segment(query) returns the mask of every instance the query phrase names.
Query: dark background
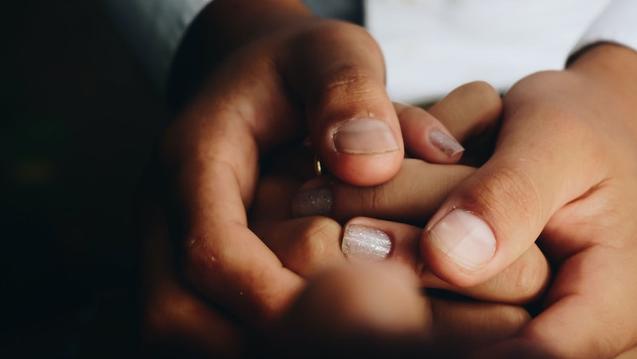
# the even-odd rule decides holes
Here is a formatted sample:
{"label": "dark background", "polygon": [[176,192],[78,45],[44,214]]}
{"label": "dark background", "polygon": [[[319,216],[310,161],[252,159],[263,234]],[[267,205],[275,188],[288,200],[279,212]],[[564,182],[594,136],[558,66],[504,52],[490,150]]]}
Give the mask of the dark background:
{"label": "dark background", "polygon": [[159,124],[166,118],[161,99],[152,89],[142,70],[117,32],[99,1],[89,0],[46,1],[42,0],[22,0],[1,4],[2,44],[0,74],[0,155],[2,167],[2,183],[0,197],[1,308],[2,337],[7,343],[0,346],[0,352],[7,350],[20,357],[113,357],[136,353],[139,341],[137,282],[137,247],[131,219],[133,197],[142,169],[148,158]]}

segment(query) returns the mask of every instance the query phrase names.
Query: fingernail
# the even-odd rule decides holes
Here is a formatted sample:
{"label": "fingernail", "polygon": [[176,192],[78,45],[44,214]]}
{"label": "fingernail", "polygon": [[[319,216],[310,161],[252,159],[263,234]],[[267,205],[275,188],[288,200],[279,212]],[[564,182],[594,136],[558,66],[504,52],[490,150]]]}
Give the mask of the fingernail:
{"label": "fingernail", "polygon": [[391,249],[392,244],[388,235],[384,232],[375,228],[356,224],[351,224],[346,226],[343,237],[341,249],[344,254],[348,257],[365,260],[381,260],[387,257]]}
{"label": "fingernail", "polygon": [[389,126],[383,121],[375,119],[364,118],[346,121],[337,128],[333,136],[334,146],[338,152],[352,154],[376,154],[395,151],[399,149],[398,144]]}
{"label": "fingernail", "polygon": [[459,143],[451,136],[444,132],[438,129],[434,129],[429,132],[429,137],[432,144],[437,148],[448,156],[452,157],[464,151],[464,147]]}
{"label": "fingernail", "polygon": [[495,253],[496,245],[495,237],[488,224],[476,216],[465,210],[455,209],[449,213],[432,228],[429,232],[429,237],[432,243],[451,258],[455,263],[465,268],[473,271],[482,267],[489,262]]}
{"label": "fingernail", "polygon": [[316,188],[318,189],[304,190],[297,193],[292,202],[292,212],[294,216],[300,217],[316,215],[324,215],[330,213],[332,205],[332,194],[330,189],[326,188]]}

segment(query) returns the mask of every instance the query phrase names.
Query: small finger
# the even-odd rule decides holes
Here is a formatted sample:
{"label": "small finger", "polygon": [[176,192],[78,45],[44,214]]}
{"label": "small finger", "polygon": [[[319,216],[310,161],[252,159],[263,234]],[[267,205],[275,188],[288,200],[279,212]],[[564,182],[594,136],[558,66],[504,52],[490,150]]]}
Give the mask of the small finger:
{"label": "small finger", "polygon": [[530,320],[530,316],[524,308],[513,305],[478,302],[467,302],[430,298],[433,318],[433,331],[435,335],[435,342],[442,347],[446,348],[449,357],[469,353],[475,349],[492,344],[512,337]]}
{"label": "small finger", "polygon": [[341,250],[340,241],[342,229],[338,222],[326,217],[315,216],[281,221],[268,221],[258,222],[251,225],[253,231],[276,255],[285,267],[306,278],[312,277],[329,268],[343,264],[347,262]]}
{"label": "small finger", "polygon": [[460,165],[445,165],[433,164],[413,159],[405,159],[397,175],[389,182],[373,187],[359,187],[350,185],[324,177],[310,181],[301,188],[292,201],[292,212],[293,216],[328,215],[340,220],[346,220],[354,216],[365,216],[377,218],[397,220],[417,224],[424,224],[428,216],[433,213],[444,200],[449,192],[460,182],[474,172],[473,168]]}
{"label": "small finger", "polygon": [[441,122],[422,108],[396,103],[394,105],[400,124],[405,144],[405,150],[407,155],[433,163],[455,163],[461,158],[465,148],[450,133]]}
{"label": "small finger", "polygon": [[351,220],[345,225],[341,247],[347,258],[351,260],[381,260],[396,261],[411,269],[420,279],[421,285],[425,287],[444,289],[480,300],[505,303],[523,304],[537,298],[545,289],[549,280],[549,269],[548,262],[537,246],[533,246],[516,261],[492,278],[478,285],[470,287],[460,287],[454,286],[440,279],[427,270],[427,265],[423,261],[418,252],[418,243],[422,234],[421,228],[405,224],[363,217],[358,217]]}
{"label": "small finger", "polygon": [[502,110],[502,102],[500,96],[494,88],[485,82],[475,81],[458,87],[433,106],[427,111],[421,108],[397,103],[394,104],[400,123],[407,152],[416,158],[422,159],[432,163],[456,163],[462,155],[464,149],[461,143],[471,136],[480,133],[495,124]]}
{"label": "small finger", "polygon": [[440,120],[453,136],[462,142],[472,136],[480,133],[487,128],[494,125],[501,113],[503,105],[502,100],[498,92],[488,83],[481,81],[476,81],[460,86],[452,91],[440,101],[429,108],[427,110],[431,115]]}

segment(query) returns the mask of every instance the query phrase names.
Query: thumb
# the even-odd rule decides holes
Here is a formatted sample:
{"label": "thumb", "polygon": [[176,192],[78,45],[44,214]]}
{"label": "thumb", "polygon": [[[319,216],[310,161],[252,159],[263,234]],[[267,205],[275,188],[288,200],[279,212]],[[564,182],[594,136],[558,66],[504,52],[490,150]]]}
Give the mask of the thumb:
{"label": "thumb", "polygon": [[[422,254],[434,273],[453,284],[461,286],[471,286],[486,280],[510,265],[538,238],[549,219],[560,207],[584,194],[596,183],[600,182],[599,176],[603,174],[592,150],[578,144],[595,142],[594,135],[583,131],[572,131],[574,121],[564,118],[564,114],[542,111],[516,111],[511,118],[505,118],[494,155],[485,165],[461,183],[448,197],[427,225],[421,239]],[[578,151],[564,152],[567,148],[578,148]]]}
{"label": "thumb", "polygon": [[404,154],[403,142],[397,116],[385,89],[384,63],[380,49],[376,43],[364,29],[351,24],[327,21],[321,21],[318,25],[306,31],[292,45],[292,49],[284,59],[285,76],[293,92],[300,95],[309,123],[310,139],[324,165],[337,177],[350,184],[367,186],[379,184],[388,180],[399,170]]}

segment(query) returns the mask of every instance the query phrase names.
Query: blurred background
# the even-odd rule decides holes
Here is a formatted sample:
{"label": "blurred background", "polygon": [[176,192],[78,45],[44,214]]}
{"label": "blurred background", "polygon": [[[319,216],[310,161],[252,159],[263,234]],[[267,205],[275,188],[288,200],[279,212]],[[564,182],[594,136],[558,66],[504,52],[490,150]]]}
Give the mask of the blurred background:
{"label": "blurred background", "polygon": [[159,124],[167,117],[160,98],[152,89],[143,72],[114,28],[99,1],[68,0],[64,1],[23,0],[3,4],[2,16],[3,42],[1,74],[0,139],[3,177],[0,196],[0,235],[2,246],[2,337],[5,342],[0,352],[6,350],[21,357],[111,357],[125,353],[134,354],[138,347],[137,244],[132,233],[131,206],[138,180],[149,155]]}

